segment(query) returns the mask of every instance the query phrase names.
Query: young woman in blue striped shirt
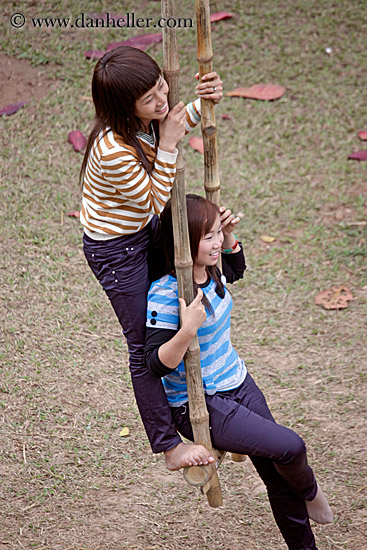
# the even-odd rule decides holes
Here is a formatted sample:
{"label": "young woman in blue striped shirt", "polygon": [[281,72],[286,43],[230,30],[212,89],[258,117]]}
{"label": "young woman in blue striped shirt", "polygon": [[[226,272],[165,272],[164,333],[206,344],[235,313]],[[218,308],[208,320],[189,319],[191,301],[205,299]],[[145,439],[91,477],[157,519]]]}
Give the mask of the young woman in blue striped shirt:
{"label": "young woman in blue striped shirt", "polygon": [[[194,439],[189,417],[187,390],[183,357],[194,334],[198,332],[203,382],[210,423],[212,442],[215,448],[248,455],[266,486],[275,520],[290,550],[317,550],[309,519],[322,523],[332,522],[332,513],[308,463],[304,442],[295,432],[275,422],[263,395],[248,372],[245,364],[233,348],[230,339],[230,318],[232,300],[225,284],[242,278],[245,267],[243,250],[232,232],[239,220],[223,207],[220,211],[214,204],[199,196],[187,195],[187,204],[194,286],[197,293],[195,300],[188,306],[177,296],[177,283],[175,275],[171,206],[167,204],[161,216],[161,222],[168,265],[166,275],[151,285],[148,298],[147,332],[145,354],[146,363],[153,376],[162,378],[177,430],[189,440]],[[192,464],[206,463],[213,458],[202,446],[181,443],[172,450],[172,461],[166,452],[166,465],[173,470],[183,456]],[[221,248],[223,253],[223,276],[216,266]],[[179,305],[182,314],[180,326]]]}

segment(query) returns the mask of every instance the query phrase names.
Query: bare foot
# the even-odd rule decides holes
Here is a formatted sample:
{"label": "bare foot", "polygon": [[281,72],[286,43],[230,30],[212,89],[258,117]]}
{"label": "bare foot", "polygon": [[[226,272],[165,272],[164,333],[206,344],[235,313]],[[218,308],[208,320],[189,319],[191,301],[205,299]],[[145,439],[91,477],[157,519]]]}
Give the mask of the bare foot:
{"label": "bare foot", "polygon": [[189,466],[206,465],[215,461],[214,457],[211,454],[203,445],[187,444],[182,442],[168,451],[165,451],[165,463],[168,470],[174,471]]}
{"label": "bare foot", "polygon": [[333,522],[333,515],[327,500],[320,487],[318,485],[317,492],[315,498],[311,501],[305,501],[306,507],[308,512],[309,518],[320,524],[327,524]]}

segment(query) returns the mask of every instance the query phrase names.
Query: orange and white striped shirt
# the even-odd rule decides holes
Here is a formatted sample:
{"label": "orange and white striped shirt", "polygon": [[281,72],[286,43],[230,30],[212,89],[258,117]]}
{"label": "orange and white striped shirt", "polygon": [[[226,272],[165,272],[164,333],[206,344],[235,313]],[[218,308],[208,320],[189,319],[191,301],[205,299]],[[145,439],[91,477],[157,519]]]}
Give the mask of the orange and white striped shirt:
{"label": "orange and white striped shirt", "polygon": [[[177,151],[173,153],[162,151],[157,145],[156,136],[138,132],[137,136],[148,160],[153,166],[151,173],[146,172],[135,149],[125,143],[122,137],[108,129],[98,135],[91,149],[85,173],[80,218],[86,234],[96,240],[105,240],[138,232],[152,219],[153,215],[161,212],[169,198],[176,172]],[[197,125],[200,120],[200,98],[186,106],[186,130],[188,131]]]}

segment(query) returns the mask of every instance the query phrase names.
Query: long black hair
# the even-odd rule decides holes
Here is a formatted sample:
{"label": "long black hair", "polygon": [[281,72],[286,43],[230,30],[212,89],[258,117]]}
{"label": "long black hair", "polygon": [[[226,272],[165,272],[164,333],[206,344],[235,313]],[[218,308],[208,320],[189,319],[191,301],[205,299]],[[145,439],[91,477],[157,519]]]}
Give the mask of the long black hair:
{"label": "long black hair", "polygon": [[[87,166],[89,154],[93,144],[100,132],[108,127],[123,138],[125,142],[135,148],[146,170],[150,172],[152,168],[137,137],[137,133],[142,126],[140,119],[135,114],[135,102],[153,87],[161,75],[161,70],[155,61],[147,54],[139,49],[127,46],[121,46],[108,52],[98,61],[94,71],[92,82],[92,94],[95,110],[95,124],[89,136],[80,174],[80,181],[83,177]],[[154,124],[155,130],[158,136],[158,124]]]}

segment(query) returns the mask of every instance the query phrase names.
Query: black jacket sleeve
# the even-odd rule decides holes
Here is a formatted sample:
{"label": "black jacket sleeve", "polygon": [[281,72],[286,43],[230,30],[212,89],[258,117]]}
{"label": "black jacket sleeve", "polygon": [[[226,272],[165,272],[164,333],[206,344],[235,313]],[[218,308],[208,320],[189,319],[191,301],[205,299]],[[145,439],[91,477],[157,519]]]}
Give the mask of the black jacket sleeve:
{"label": "black jacket sleeve", "polygon": [[241,242],[239,244],[241,249],[238,253],[224,254],[224,252],[221,256],[222,260],[222,271],[225,276],[228,283],[232,283],[242,278],[246,267],[245,259],[243,250]]}
{"label": "black jacket sleeve", "polygon": [[160,360],[158,354],[159,347],[174,337],[177,331],[168,329],[157,329],[148,327],[146,331],[145,352],[145,363],[151,375],[156,378],[160,378],[172,372],[173,369],[166,367]]}

